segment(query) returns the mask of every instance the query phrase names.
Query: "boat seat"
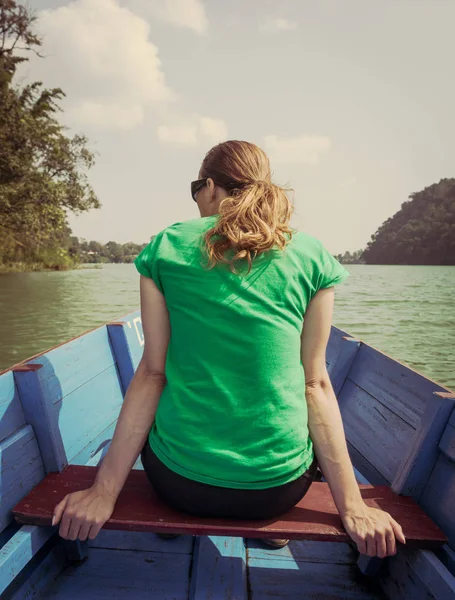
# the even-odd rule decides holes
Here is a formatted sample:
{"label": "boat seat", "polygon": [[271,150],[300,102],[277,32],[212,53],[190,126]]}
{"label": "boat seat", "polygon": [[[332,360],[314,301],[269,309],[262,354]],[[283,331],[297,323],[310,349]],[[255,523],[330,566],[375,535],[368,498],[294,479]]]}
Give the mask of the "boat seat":
{"label": "boat seat", "polygon": [[[103,528],[112,530],[204,535],[220,535],[256,538],[283,538],[307,540],[349,542],[350,538],[345,531],[336,509],[327,482],[314,482],[305,497],[292,509],[278,519],[253,521],[204,518],[194,517],[174,510],[160,501],[147,479],[145,472],[132,470],[117,501],[113,515]],[[66,494],[88,488],[93,484],[98,468],[94,467],[70,465],[59,473],[49,473],[12,511],[18,523],[47,526],[51,524],[54,507]],[[360,485],[362,497],[369,506],[386,510],[401,524],[409,547],[435,549],[445,543],[448,539],[411,497],[397,495],[387,486]]]}

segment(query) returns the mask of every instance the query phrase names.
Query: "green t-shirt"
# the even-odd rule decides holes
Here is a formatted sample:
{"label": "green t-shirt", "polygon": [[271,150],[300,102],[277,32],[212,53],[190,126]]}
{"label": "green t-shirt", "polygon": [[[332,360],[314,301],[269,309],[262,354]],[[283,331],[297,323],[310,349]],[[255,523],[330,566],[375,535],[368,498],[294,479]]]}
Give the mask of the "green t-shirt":
{"label": "green t-shirt", "polygon": [[284,251],[274,250],[255,258],[251,273],[233,274],[225,264],[208,271],[203,246],[203,235],[215,222],[216,216],[178,223],[160,232],[136,259],[135,264],[140,274],[152,279],[164,295],[170,318],[171,334],[166,363],[166,382],[149,437],[151,447],[159,459],[171,470],[192,480],[223,487],[250,489],[260,489],[282,485],[300,476],[313,461],[313,449],[308,430],[304,374],[300,354],[303,320],[309,301],[319,289],[329,287],[345,279],[348,273],[315,238],[297,231]]}

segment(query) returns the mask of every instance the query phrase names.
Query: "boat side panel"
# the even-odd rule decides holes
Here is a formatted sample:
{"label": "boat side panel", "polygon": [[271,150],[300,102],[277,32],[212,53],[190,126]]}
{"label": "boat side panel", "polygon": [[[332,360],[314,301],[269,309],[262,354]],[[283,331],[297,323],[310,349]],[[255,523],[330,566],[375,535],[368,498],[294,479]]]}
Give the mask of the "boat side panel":
{"label": "boat side panel", "polygon": [[412,427],[417,428],[428,403],[432,400],[434,392],[438,391],[445,392],[445,388],[436,384],[415,371],[366,344],[362,344],[352,368],[348,376],[351,381],[400,417]]}
{"label": "boat side panel", "polygon": [[85,383],[115,364],[115,359],[110,346],[107,327],[103,326],[74,340],[60,346],[32,360],[29,364],[42,364],[43,368],[40,373],[40,380],[45,397],[54,404],[71,393]]}
{"label": "boat side panel", "polygon": [[455,600],[455,578],[431,551],[420,551],[401,548],[395,557],[387,560],[384,569],[380,575],[381,586],[389,600]]}
{"label": "boat side panel", "polygon": [[445,389],[382,353],[362,343],[352,363],[338,397],[348,442],[351,448],[354,465],[375,484],[382,483],[381,478],[401,492],[411,494],[418,499],[437,458],[437,445],[450,413],[453,400],[448,397]]}
{"label": "boat side panel", "polygon": [[[15,590],[10,594],[8,589],[6,600],[43,600],[48,597],[48,593],[62,569],[64,565],[65,557],[60,544],[56,543],[49,553],[48,552],[36,566],[32,564],[37,557],[30,562],[15,582]],[[26,572],[30,567],[30,573]]]}
{"label": "boat side panel", "polygon": [[54,533],[54,528],[48,527],[38,527],[26,525],[21,528],[0,550],[0,595],[9,586],[14,579],[33,557],[38,552]]}
{"label": "boat side panel", "polygon": [[133,375],[142,357],[144,345],[144,339],[140,311],[128,315],[122,322],[108,324],[108,330],[114,355],[116,359],[123,389],[126,392]]}
{"label": "boat side panel", "polygon": [[15,372],[15,376],[26,420],[33,425],[47,472],[62,470],[68,464],[76,460],[85,462],[99,450],[112,436],[112,430],[119,413],[123,400],[123,395],[114,356],[112,352],[106,326],[39,357],[40,362],[18,367]]}
{"label": "boat side panel", "polygon": [[14,379],[13,371],[8,371],[0,375],[0,441],[6,438],[19,428],[25,425],[25,419],[19,398],[18,391]]}
{"label": "boat side panel", "polygon": [[0,499],[0,532],[12,521],[11,509],[39,483],[44,476],[44,469],[34,431],[30,425],[26,425],[0,442],[0,478],[1,486]]}
{"label": "boat side panel", "polygon": [[351,445],[385,477],[386,481],[390,484],[411,446],[415,435],[415,429],[389,408],[351,381],[347,379],[339,396],[339,402],[344,424],[346,436]]}
{"label": "boat side panel", "polygon": [[449,459],[445,454],[441,453],[434,469],[422,495],[421,504],[427,513],[449,538],[449,544],[455,551],[455,462]]}

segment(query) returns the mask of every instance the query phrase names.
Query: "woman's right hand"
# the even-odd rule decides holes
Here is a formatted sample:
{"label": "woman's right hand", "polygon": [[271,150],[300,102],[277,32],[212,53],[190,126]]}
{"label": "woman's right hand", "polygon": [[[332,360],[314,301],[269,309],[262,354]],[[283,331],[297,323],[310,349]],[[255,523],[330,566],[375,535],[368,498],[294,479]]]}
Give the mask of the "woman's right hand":
{"label": "woman's right hand", "polygon": [[70,540],[78,540],[94,539],[98,534],[103,525],[108,521],[112,514],[115,506],[116,498],[101,488],[94,485],[90,488],[69,494],[55,507],[52,525],[57,525],[60,521],[59,533],[62,538]]}
{"label": "woman's right hand", "polygon": [[396,554],[396,540],[404,544],[406,543],[401,526],[394,520],[390,514],[382,510],[370,507],[362,501],[358,505],[341,515],[344,527],[349,535],[356,544],[359,552],[364,555],[382,558]]}

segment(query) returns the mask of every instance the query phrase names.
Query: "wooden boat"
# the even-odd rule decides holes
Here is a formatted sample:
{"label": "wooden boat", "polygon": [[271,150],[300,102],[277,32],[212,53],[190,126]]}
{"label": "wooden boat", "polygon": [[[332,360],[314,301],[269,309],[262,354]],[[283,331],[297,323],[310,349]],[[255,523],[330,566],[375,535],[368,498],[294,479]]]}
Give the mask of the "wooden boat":
{"label": "wooden boat", "polygon": [[228,530],[205,529],[194,530],[212,535],[185,535],[173,540],[164,540],[149,532],[103,529],[97,538],[89,543],[88,557],[80,544],[64,542],[49,525],[22,525],[13,519],[12,510],[40,488],[47,473],[63,472],[56,478],[99,464],[112,437],[123,396],[141,356],[143,343],[140,315],[138,311],[26,361],[0,374],[0,595],[5,600],[58,599],[135,600],[155,598],[169,600],[233,599],[244,600],[315,598],[438,600],[455,599],[455,394],[373,348],[333,327],[327,353],[327,366],[338,397],[351,456],[359,483],[387,486],[403,496],[412,498],[444,533],[448,542],[425,550],[409,544],[400,547],[397,555],[381,562],[373,577],[363,574],[358,554],[352,544],[322,536],[295,540],[282,550],[267,549],[257,540],[230,535],[213,535]]}

